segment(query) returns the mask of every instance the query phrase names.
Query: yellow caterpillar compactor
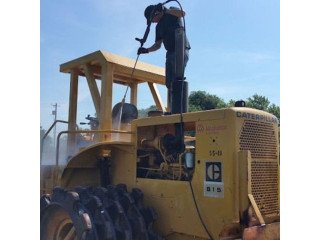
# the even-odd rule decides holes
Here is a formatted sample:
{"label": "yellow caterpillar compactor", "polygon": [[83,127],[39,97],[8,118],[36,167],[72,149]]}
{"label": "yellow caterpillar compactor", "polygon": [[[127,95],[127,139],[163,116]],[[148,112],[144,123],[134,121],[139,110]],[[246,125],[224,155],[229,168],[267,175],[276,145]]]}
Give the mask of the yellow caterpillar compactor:
{"label": "yellow caterpillar compactor", "polygon": [[[102,51],[98,51],[60,65],[61,72],[70,74],[70,100],[68,121],[57,120],[49,130],[57,123],[68,123],[68,130],[60,132],[57,136],[55,160],[50,164],[41,163],[41,240],[102,240],[192,239],[280,239],[279,145],[278,122],[276,117],[266,112],[241,106],[235,107],[197,112],[175,111],[162,102],[156,85],[165,85],[164,69],[146,63],[138,62],[133,76],[131,77],[134,64],[133,60]],[[77,105],[79,76],[86,78],[96,112],[96,118],[86,118],[95,123],[91,130],[82,130],[77,127]],[[148,84],[158,110],[150,112],[148,117],[137,119],[138,85],[142,83]],[[121,102],[112,106],[113,84],[121,84],[129,87],[130,103]],[[178,99],[185,98],[186,87],[179,94]],[[167,96],[174,101],[175,96]]]}

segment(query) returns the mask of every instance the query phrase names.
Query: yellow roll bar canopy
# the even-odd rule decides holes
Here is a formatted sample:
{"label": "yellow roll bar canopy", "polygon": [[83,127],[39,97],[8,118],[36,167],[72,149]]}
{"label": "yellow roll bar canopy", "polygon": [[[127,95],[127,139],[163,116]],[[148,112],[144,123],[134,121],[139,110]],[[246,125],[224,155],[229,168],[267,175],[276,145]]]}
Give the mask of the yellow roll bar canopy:
{"label": "yellow roll bar canopy", "polygon": [[[100,50],[89,54],[60,65],[60,72],[71,74],[70,75],[69,112],[68,117],[68,132],[76,131],[78,92],[78,85],[79,75],[86,78],[99,123],[99,131],[106,131],[112,130],[112,91],[114,83],[125,85],[130,87],[130,103],[137,106],[137,98],[138,84],[143,83],[147,83],[149,87],[155,103],[158,109],[162,111],[168,110],[164,105],[162,101],[158,90],[156,84],[165,85],[165,72],[164,68],[141,62],[138,61],[132,79],[131,76],[135,60],[123,57],[107,52]],[[68,145],[72,153],[76,142],[76,134],[68,134]],[[97,80],[101,80],[100,92],[97,85]],[[109,138],[100,138],[100,141],[105,141]]]}
{"label": "yellow roll bar canopy", "polygon": [[[163,103],[157,88],[155,84],[165,85],[165,72],[164,68],[145,63],[138,61],[132,79],[130,79],[135,60],[124,57],[100,50],[81,57],[62,64],[60,66],[60,72],[66,73],[70,74],[69,112],[68,119],[69,123],[68,130],[73,132],[76,128],[77,103],[78,93],[78,79],[80,75],[86,77],[88,85],[99,122],[99,130],[107,130],[112,129],[112,91],[114,83],[125,85],[130,87],[130,103],[137,106],[137,92],[138,84],[143,83],[147,83],[149,87],[157,108],[162,111],[166,111],[166,108]],[[101,88],[99,93],[99,91],[96,80],[101,80]]]}

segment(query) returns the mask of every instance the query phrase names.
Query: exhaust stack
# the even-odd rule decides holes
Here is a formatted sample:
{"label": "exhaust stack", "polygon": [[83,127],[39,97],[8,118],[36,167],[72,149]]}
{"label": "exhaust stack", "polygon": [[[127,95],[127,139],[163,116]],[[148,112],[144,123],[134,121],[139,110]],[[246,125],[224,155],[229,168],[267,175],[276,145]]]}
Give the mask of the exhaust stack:
{"label": "exhaust stack", "polygon": [[182,113],[188,112],[188,83],[185,79],[184,75],[185,65],[185,32],[183,27],[176,29],[175,34],[175,78],[172,84],[172,93],[171,110],[172,114],[181,114],[181,122],[175,124],[175,138],[167,138],[166,141],[168,145],[175,146],[175,148],[178,153],[182,153],[185,151],[184,136],[184,125],[182,121]]}

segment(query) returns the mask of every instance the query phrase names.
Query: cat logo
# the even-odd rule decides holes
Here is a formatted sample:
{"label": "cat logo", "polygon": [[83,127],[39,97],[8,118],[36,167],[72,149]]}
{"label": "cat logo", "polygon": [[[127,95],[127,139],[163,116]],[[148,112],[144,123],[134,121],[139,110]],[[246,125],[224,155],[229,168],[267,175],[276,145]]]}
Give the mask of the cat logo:
{"label": "cat logo", "polygon": [[220,162],[206,162],[206,181],[209,182],[222,182],[222,163]]}
{"label": "cat logo", "polygon": [[224,192],[223,173],[222,175],[223,169],[222,162],[220,161],[206,161],[205,164],[205,174],[204,189],[204,196],[206,197],[219,198],[224,198]]}

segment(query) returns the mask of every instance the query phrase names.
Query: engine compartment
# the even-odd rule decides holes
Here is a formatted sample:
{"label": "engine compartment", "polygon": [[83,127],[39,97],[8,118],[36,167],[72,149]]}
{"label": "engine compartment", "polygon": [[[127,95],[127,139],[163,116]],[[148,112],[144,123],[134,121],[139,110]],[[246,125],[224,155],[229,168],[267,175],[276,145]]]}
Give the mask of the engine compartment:
{"label": "engine compartment", "polygon": [[176,136],[176,132],[177,124],[167,124],[152,126],[143,126],[138,128],[137,133],[137,177],[142,178],[187,181],[191,180],[194,171],[195,151],[195,144],[196,140],[195,133],[195,122],[183,123],[184,130],[182,138],[184,145],[182,149],[180,149],[179,144],[175,142]]}

